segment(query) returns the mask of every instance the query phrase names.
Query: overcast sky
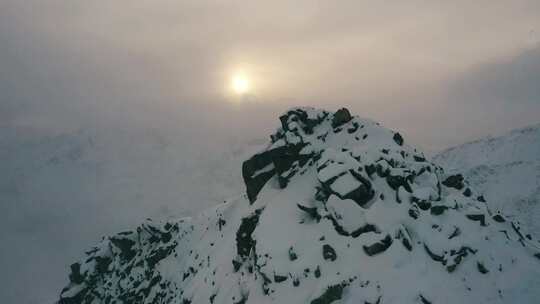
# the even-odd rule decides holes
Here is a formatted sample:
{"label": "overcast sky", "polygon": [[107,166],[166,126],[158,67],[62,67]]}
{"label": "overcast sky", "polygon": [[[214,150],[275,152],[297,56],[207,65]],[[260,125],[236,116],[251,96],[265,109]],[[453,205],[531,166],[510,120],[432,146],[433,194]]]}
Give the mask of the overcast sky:
{"label": "overcast sky", "polygon": [[[192,155],[199,147],[208,148],[209,141],[221,144],[242,139],[265,138],[277,124],[277,115],[293,105],[309,105],[334,110],[345,105],[355,114],[373,119],[401,132],[412,143],[432,152],[476,138],[540,122],[540,1],[487,1],[216,1],[144,0],[134,1],[0,0],[0,122],[1,136],[23,137],[28,132],[44,137],[90,129],[95,131],[110,128],[109,141],[114,144],[114,130],[148,128],[177,137],[192,152],[178,151],[178,155]],[[228,90],[231,78],[238,69],[244,71],[253,86],[248,99],[235,96]],[[34,295],[25,295],[25,301],[40,301],[40,296],[49,295],[45,286]],[[27,283],[29,269],[13,284]],[[3,281],[12,280],[3,273]],[[10,291],[12,301],[18,295]],[[86,238],[94,240],[90,231]]]}

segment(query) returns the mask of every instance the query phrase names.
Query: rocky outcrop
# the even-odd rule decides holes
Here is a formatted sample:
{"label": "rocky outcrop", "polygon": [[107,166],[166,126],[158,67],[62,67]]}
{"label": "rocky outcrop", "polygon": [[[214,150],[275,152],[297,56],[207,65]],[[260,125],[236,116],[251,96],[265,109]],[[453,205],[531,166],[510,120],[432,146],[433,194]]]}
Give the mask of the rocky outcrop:
{"label": "rocky outcrop", "polygon": [[416,149],[408,145],[400,134],[384,128],[372,121],[353,116],[345,108],[334,113],[310,108],[293,108],[280,117],[280,126],[272,136],[268,147],[243,163],[242,172],[246,187],[246,195],[215,207],[196,217],[161,224],[145,223],[135,230],[106,238],[80,261],[71,266],[70,283],[61,293],[60,303],[312,303],[316,304],[339,303],[534,303],[540,295],[540,262],[537,241],[518,224],[499,213],[494,213],[460,174],[448,175]]}

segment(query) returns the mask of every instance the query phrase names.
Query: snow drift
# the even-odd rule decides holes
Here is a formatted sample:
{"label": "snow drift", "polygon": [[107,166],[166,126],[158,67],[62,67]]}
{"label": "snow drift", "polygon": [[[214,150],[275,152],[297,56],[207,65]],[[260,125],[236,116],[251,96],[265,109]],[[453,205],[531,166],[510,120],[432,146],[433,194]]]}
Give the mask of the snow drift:
{"label": "snow drift", "polygon": [[59,303],[425,303],[535,303],[540,295],[540,244],[516,222],[509,221],[503,214],[491,212],[483,198],[458,174],[447,175],[441,168],[428,161],[421,152],[406,144],[402,136],[372,121],[351,116],[348,110],[342,109],[335,113],[309,108],[293,108],[280,117],[281,127],[273,134],[267,148],[245,161],[242,170],[247,192],[197,216],[164,223],[146,222],[136,229],[108,237],[89,251],[81,261],[71,265],[70,283],[61,293]]}

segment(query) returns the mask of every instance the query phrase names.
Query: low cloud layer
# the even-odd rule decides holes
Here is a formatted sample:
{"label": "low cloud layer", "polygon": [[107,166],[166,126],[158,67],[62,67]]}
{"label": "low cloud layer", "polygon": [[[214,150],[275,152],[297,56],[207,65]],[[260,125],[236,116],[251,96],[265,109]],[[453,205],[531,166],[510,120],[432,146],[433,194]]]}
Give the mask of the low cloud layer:
{"label": "low cloud layer", "polygon": [[[540,115],[540,5],[538,1],[417,1],[402,3],[359,1],[328,2],[312,1],[274,1],[266,3],[241,1],[115,1],[9,0],[0,2],[0,157],[5,160],[0,167],[0,226],[3,243],[0,253],[0,263],[5,272],[0,278],[0,292],[8,303],[40,303],[54,299],[65,279],[66,266],[102,235],[132,226],[148,216],[159,217],[196,212],[241,189],[241,183],[227,181],[240,177],[234,169],[249,150],[261,143],[276,126],[279,113],[294,105],[308,105],[333,109],[345,106],[358,115],[369,117],[403,133],[406,139],[432,152],[472,139],[538,122]],[[254,89],[249,102],[240,102],[226,90],[235,69],[245,69],[252,77]],[[217,183],[210,194],[194,186],[206,183]]]}

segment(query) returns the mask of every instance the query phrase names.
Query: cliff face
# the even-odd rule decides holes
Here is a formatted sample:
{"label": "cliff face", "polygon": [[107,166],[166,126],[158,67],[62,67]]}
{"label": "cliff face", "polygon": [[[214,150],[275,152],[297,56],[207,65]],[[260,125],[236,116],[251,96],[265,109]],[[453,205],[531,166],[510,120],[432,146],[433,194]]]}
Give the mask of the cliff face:
{"label": "cliff face", "polygon": [[71,266],[70,283],[61,293],[59,303],[379,303],[534,303],[540,295],[540,243],[503,215],[490,210],[485,201],[460,174],[448,175],[439,167],[428,161],[421,152],[407,145],[402,136],[372,121],[353,116],[345,108],[334,113],[310,108],[293,108],[280,117],[281,126],[272,136],[267,148],[245,161],[242,168],[247,193],[194,217],[166,223],[145,223],[135,230],[108,237],[87,253],[85,258]]}

